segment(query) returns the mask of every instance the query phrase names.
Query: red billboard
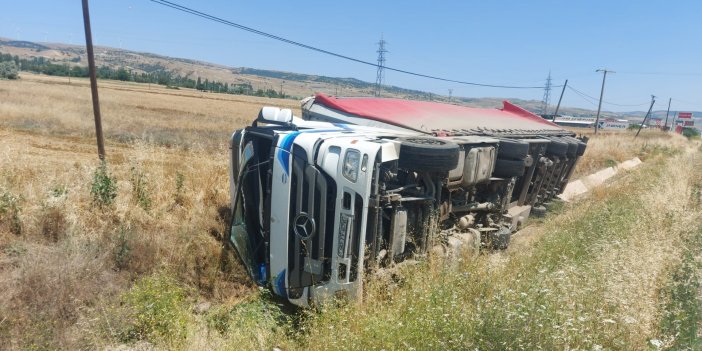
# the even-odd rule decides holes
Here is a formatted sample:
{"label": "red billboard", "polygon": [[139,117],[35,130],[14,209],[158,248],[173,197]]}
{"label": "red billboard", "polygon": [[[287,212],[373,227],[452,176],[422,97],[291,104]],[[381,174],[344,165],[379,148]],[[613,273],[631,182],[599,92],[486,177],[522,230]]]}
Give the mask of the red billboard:
{"label": "red billboard", "polygon": [[679,112],[677,118],[682,119],[691,119],[692,117],[692,112]]}

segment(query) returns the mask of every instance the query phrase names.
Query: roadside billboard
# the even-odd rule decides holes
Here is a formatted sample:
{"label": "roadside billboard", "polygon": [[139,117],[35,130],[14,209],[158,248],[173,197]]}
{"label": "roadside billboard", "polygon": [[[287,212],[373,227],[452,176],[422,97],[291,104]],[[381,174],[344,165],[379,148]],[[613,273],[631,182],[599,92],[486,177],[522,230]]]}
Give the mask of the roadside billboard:
{"label": "roadside billboard", "polygon": [[629,126],[629,122],[627,121],[611,120],[607,120],[603,121],[599,121],[598,128],[603,129],[617,129],[624,130],[628,128]]}

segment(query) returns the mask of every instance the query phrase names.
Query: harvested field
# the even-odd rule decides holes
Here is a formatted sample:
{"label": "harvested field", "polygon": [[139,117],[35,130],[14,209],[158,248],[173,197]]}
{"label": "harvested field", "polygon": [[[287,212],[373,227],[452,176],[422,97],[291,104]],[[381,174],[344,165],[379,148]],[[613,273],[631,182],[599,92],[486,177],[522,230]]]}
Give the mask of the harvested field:
{"label": "harvested field", "polygon": [[250,282],[236,257],[221,244],[230,208],[226,141],[233,130],[251,122],[263,104],[299,109],[295,101],[213,94],[113,82],[99,82],[108,157],[105,172],[101,172],[94,143],[90,94],[86,81],[23,75],[21,81],[0,81],[0,284],[0,343],[4,349],[114,349],[121,347],[194,350],[209,349],[474,349],[591,349],[644,350],[662,347],[694,349],[700,345],[699,283],[702,234],[700,199],[702,158],[698,141],[647,130],[634,142],[632,133],[604,133],[592,138],[574,177],[638,156],[645,164],[593,192],[586,200],[566,205],[543,220],[533,220],[508,251],[467,258],[453,268],[435,259],[400,270],[395,280],[373,280],[362,305],[341,303],[315,311],[290,313]]}

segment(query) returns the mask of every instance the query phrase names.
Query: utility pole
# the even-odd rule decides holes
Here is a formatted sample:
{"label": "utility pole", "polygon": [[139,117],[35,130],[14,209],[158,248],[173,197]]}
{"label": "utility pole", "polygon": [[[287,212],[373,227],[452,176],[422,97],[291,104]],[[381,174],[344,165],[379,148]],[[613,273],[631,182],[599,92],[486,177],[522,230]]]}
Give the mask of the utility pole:
{"label": "utility pole", "polygon": [[550,101],[551,85],[551,72],[549,71],[547,78],[545,87],[544,92],[541,109],[541,114],[545,116],[547,114],[548,106]]}
{"label": "utility pole", "polygon": [[105,157],[105,152],[101,120],[100,108],[98,94],[98,90],[96,76],[96,71],[90,23],[88,0],[82,0],[82,4],[84,24],[89,70],[94,116],[95,122],[98,153],[100,160],[104,161]]}
{"label": "utility pole", "polygon": [[385,57],[385,53],[389,52],[384,48],[387,43],[383,38],[381,34],[381,39],[378,43],[378,47],[377,54],[378,52],[377,67],[377,71],[375,91],[375,96],[379,97],[384,78]]}
{"label": "utility pole", "polygon": [[556,117],[559,111],[559,110],[564,93],[568,83],[568,80],[566,79],[561,93],[559,98],[557,106],[554,113],[554,121]]}
{"label": "utility pole", "polygon": [[283,86],[284,82],[283,80],[280,84],[279,98],[280,96],[282,99],[283,95]]}
{"label": "utility pole", "polygon": [[653,95],[651,95],[652,100],[649,109],[642,122],[635,136],[635,140],[637,138],[647,119],[651,113],[653,107],[655,102],[655,96]]}
{"label": "utility pole", "polygon": [[451,102],[453,89],[448,89],[448,100],[449,104]]}
{"label": "utility pole", "polygon": [[667,109],[665,121],[664,127],[663,129],[664,131],[667,130],[667,124],[670,110],[672,98],[673,97],[669,98],[669,103]]}
{"label": "utility pole", "polygon": [[603,96],[606,78],[608,72],[612,73],[616,73],[617,72],[609,71],[606,69],[599,69],[595,71],[598,72],[602,72],[604,73],[603,78],[600,97],[598,107],[595,124],[595,133],[596,135],[599,127],[598,124],[600,115]]}

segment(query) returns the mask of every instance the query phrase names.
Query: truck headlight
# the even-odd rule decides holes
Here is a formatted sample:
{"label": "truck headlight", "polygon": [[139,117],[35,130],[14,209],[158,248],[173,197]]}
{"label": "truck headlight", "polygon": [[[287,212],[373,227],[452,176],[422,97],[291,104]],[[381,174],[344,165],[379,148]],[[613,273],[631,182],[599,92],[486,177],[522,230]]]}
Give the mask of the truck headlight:
{"label": "truck headlight", "polygon": [[342,168],[342,173],[345,178],[352,182],[356,182],[358,175],[360,159],[360,152],[354,149],[350,149],[346,151]]}

